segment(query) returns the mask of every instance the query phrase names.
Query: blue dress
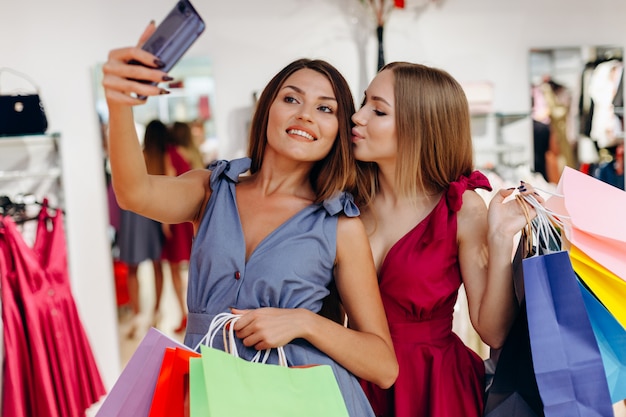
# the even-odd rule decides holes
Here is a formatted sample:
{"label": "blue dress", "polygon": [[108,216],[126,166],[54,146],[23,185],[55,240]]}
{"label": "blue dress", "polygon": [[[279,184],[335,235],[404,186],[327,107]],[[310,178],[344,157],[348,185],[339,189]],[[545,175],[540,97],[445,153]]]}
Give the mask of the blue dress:
{"label": "blue dress", "polygon": [[[308,206],[286,221],[263,240],[246,261],[245,243],[237,208],[235,188],[239,175],[247,171],[250,165],[248,157],[229,161],[216,161],[208,167],[213,171],[210,180],[212,193],[193,244],[188,274],[188,323],[184,343],[194,349],[205,335],[214,316],[219,313],[230,312],[230,308],[253,309],[264,307],[304,308],[319,313],[333,277],[333,267],[336,255],[336,234],[338,217],[342,211],[351,218],[360,214],[350,194],[344,193],[321,203]],[[329,364],[333,369],[350,415],[354,417],[375,416],[357,380],[351,373],[303,339],[296,339],[284,347],[290,365]],[[238,349],[241,357],[250,360],[257,350],[243,346],[238,339]],[[223,349],[222,338],[217,336],[212,347]],[[269,363],[278,363],[276,352],[272,351]]]}

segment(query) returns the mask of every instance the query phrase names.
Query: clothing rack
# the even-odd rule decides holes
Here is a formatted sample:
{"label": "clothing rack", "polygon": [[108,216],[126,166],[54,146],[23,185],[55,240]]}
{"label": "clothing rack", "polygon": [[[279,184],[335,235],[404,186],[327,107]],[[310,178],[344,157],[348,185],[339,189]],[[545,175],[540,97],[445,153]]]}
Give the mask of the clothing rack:
{"label": "clothing rack", "polygon": [[64,204],[60,147],[61,134],[57,133],[38,135],[8,136],[0,136],[0,194],[9,197],[16,202],[19,195],[34,195],[36,201],[41,201],[45,198],[49,198],[50,206],[62,208]]}

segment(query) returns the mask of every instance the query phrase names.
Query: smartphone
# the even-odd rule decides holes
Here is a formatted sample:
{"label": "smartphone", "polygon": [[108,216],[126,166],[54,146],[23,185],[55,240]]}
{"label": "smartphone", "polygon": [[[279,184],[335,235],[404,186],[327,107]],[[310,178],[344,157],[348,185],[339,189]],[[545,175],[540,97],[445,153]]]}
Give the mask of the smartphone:
{"label": "smartphone", "polygon": [[[193,6],[189,0],[180,0],[158,26],[155,31],[142,47],[142,49],[147,51],[158,57],[165,65],[161,69],[166,72],[172,69],[183,55],[199,37],[205,28],[205,23]],[[131,64],[143,65],[136,61],[130,61]],[[157,83],[145,81],[155,86]],[[137,98],[146,99],[144,95]]]}

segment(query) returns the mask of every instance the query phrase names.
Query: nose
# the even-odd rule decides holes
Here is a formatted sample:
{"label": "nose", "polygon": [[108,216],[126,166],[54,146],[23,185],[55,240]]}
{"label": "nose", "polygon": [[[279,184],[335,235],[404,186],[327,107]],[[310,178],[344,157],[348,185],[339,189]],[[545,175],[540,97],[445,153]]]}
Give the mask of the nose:
{"label": "nose", "polygon": [[353,122],[357,125],[364,125],[365,123],[365,121],[363,115],[363,109],[361,108],[354,113],[351,118]]}
{"label": "nose", "polygon": [[311,122],[312,121],[311,112],[306,106],[302,106],[297,116],[298,118],[299,119],[307,122]]}

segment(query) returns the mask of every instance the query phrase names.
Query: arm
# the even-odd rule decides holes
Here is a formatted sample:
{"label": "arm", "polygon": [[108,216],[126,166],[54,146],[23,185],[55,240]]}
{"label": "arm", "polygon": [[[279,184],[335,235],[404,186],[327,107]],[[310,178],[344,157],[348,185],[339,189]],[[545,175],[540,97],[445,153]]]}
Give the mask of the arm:
{"label": "arm", "polygon": [[[165,89],[131,80],[138,79],[161,82],[167,74],[157,69],[158,60],[151,54],[136,47],[129,47],[110,51],[108,60],[103,67],[104,76],[103,81],[109,114],[109,153],[111,164],[113,186],[119,206],[164,223],[178,223],[186,221],[198,221],[203,203],[208,199],[208,171],[194,171],[178,178],[148,175],[140,144],[138,140],[133,117],[132,107],[146,102],[131,96],[130,92],[150,96],[162,94]],[[152,22],[140,38],[140,44],[146,40],[155,29]],[[150,67],[127,64],[132,58]]]}
{"label": "arm", "polygon": [[[515,240],[515,236],[519,233],[526,223],[526,219],[522,210],[517,201],[505,199],[514,192],[510,190],[501,190],[492,197],[488,211],[481,197],[472,191],[464,193],[464,202],[458,218],[459,256],[463,280],[467,294],[470,317],[473,326],[484,342],[493,348],[500,348],[505,340],[518,308],[514,290],[511,264]],[[529,207],[529,211],[533,217],[535,212]]]}
{"label": "arm", "polygon": [[360,219],[343,217],[339,219],[337,245],[337,261],[335,272],[337,287],[350,323],[350,329],[308,310],[302,309],[289,310],[268,308],[249,311],[234,310],[233,313],[246,313],[235,325],[237,336],[243,339],[245,345],[261,349],[283,345],[298,337],[305,339],[357,376],[385,388],[391,387],[397,376],[398,367],[379,291],[369,243]]}

